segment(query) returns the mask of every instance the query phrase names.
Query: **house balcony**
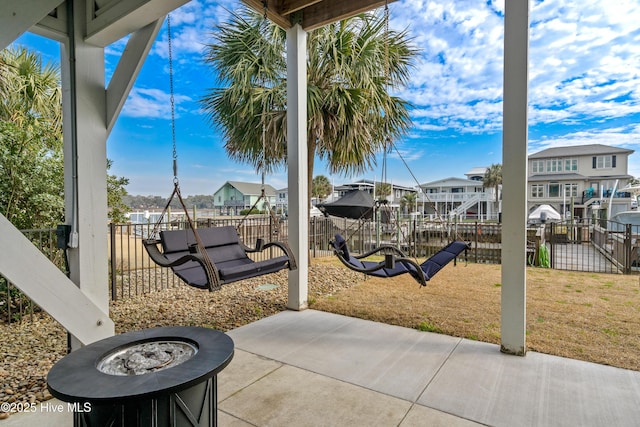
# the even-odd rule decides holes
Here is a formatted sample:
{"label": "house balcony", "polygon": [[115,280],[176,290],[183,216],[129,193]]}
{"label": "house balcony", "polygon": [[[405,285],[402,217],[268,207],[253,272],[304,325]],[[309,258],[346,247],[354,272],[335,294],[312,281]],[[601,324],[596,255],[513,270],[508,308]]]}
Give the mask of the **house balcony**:
{"label": "house balcony", "polygon": [[489,201],[490,202],[495,200],[493,192],[471,192],[461,193],[442,192],[438,193],[432,193],[420,194],[418,200],[419,203],[423,202],[444,203],[464,203],[471,200],[483,202]]}
{"label": "house balcony", "polygon": [[628,199],[632,198],[631,192],[619,191],[613,193],[613,189],[609,189],[604,191],[602,195],[598,192],[594,191],[593,187],[583,191],[581,197],[581,204],[585,205],[589,205],[596,201],[600,200],[601,197],[605,199],[610,199],[612,195],[614,199],[620,199],[624,198]]}

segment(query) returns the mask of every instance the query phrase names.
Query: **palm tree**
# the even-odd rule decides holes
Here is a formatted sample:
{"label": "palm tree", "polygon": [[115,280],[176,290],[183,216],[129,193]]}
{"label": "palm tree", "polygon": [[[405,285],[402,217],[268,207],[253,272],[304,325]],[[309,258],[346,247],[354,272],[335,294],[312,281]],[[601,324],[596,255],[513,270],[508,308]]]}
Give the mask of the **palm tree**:
{"label": "palm tree", "polygon": [[62,119],[62,94],[60,82],[60,71],[58,66],[52,63],[43,64],[41,56],[37,53],[24,48],[7,48],[0,53],[0,72],[2,76],[0,80],[0,93],[4,94],[0,106],[0,118],[22,127],[42,125],[50,130],[52,135],[61,133]]}
{"label": "palm tree", "polygon": [[[309,33],[307,47],[308,90],[307,95],[308,125],[307,147],[308,186],[312,189],[312,175],[315,155],[327,161],[330,173],[358,174],[376,165],[376,154],[387,146],[387,138],[394,139],[406,132],[410,123],[407,102],[389,94],[389,89],[404,86],[409,76],[410,61],[417,51],[410,45],[406,32],[385,31],[385,20],[372,14],[365,14],[325,26]],[[246,8],[231,16],[230,21],[219,27],[206,47],[205,61],[217,71],[219,79],[226,87],[213,88],[201,101],[210,123],[223,132],[227,152],[232,159],[248,163],[268,174],[286,162],[286,88],[285,31]]]}
{"label": "palm tree", "polygon": [[311,192],[311,196],[319,199],[323,199],[331,193],[332,187],[331,183],[327,177],[323,175],[319,175],[314,177],[312,183]]}
{"label": "palm tree", "polygon": [[495,194],[495,204],[497,208],[499,199],[499,190],[502,183],[502,164],[492,164],[485,172],[483,179],[483,188],[494,188]]}
{"label": "palm tree", "polygon": [[386,182],[379,182],[375,184],[375,195],[378,200],[386,200],[388,195],[389,197],[391,194],[391,184]]}
{"label": "palm tree", "polygon": [[403,196],[400,202],[401,206],[403,209],[407,206],[409,213],[415,212],[414,211],[416,207],[417,193],[413,192],[409,193],[408,193]]}

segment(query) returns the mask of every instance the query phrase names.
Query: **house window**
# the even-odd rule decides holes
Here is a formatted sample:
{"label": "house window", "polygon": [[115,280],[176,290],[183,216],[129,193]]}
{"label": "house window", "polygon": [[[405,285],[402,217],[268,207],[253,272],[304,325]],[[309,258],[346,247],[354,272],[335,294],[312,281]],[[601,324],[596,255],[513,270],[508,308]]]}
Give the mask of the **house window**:
{"label": "house window", "polygon": [[559,183],[555,182],[551,182],[548,186],[548,196],[551,197],[559,197],[560,195],[560,187]]}
{"label": "house window", "polygon": [[565,159],[565,165],[564,170],[567,171],[577,171],[577,159]]}
{"label": "house window", "polygon": [[567,183],[569,184],[564,184],[564,196],[567,197],[577,197],[578,193],[577,187],[578,189],[578,187],[577,183]]}
{"label": "house window", "polygon": [[540,184],[533,184],[531,188],[531,197],[534,198],[540,198],[544,197],[544,186]]}
{"label": "house window", "polygon": [[452,188],[451,191],[453,193],[463,193],[464,191],[464,189],[459,187],[454,187],[456,188]]}
{"label": "house window", "polygon": [[609,155],[607,156],[596,156],[592,157],[592,168],[595,169],[616,168],[616,155]]}
{"label": "house window", "polygon": [[545,161],[543,160],[534,160],[532,163],[532,172],[535,173],[544,173],[545,171]]}
{"label": "house window", "polygon": [[533,160],[531,165],[532,167],[532,173],[558,173],[570,171],[577,171],[578,167],[578,160],[575,158],[567,158],[563,159],[559,158],[552,158],[554,159],[537,160]]}

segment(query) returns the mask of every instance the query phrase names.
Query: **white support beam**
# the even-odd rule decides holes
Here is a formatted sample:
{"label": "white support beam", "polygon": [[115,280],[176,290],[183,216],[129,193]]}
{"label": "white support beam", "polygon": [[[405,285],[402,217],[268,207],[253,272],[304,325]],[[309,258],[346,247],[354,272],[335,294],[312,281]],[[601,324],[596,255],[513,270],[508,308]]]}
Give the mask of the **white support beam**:
{"label": "white support beam", "polygon": [[141,28],[164,17],[166,14],[190,1],[191,0],[113,0],[106,2],[96,2],[88,0],[86,19],[87,23],[85,41],[91,44],[104,47]]}
{"label": "white support beam", "polygon": [[501,313],[501,350],[506,353],[517,355],[526,355],[526,250],[527,192],[527,151],[528,129],[527,124],[528,88],[529,0],[510,0],[505,3],[504,58],[503,131],[503,191],[502,262]]}
{"label": "white support beam", "polygon": [[113,335],[114,331],[114,325],[108,314],[89,299],[18,230],[0,213],[0,233],[3,237],[3,241],[11,242],[11,248],[3,251],[0,257],[0,270],[3,276],[16,286],[39,306],[54,318],[83,344],[88,344]]}
{"label": "white support beam", "polygon": [[124,51],[113,74],[107,89],[106,106],[106,113],[107,133],[110,133],[124,104],[148,54],[161,28],[164,17],[131,34]]}
{"label": "white support beam", "polygon": [[10,1],[4,0],[0,2],[0,49],[4,49],[24,33],[44,18],[58,6],[62,3],[62,0],[42,0],[20,1]]}
{"label": "white support beam", "polygon": [[72,227],[72,243],[68,251],[69,256],[70,278],[93,303],[106,313],[109,309],[107,220],[106,145],[107,138],[106,121],[106,103],[104,49],[86,43],[81,36],[85,31],[86,24],[84,19],[86,0],[69,0],[74,7],[66,9],[70,24],[68,41],[61,45],[61,66],[62,72],[65,192],[65,206],[66,220]]}
{"label": "white support beam", "polygon": [[289,272],[287,307],[294,310],[301,310],[306,309],[308,304],[309,228],[309,201],[307,149],[307,92],[306,47],[307,33],[297,24],[287,30],[287,144],[288,166],[289,220],[289,243],[297,262],[298,269]]}

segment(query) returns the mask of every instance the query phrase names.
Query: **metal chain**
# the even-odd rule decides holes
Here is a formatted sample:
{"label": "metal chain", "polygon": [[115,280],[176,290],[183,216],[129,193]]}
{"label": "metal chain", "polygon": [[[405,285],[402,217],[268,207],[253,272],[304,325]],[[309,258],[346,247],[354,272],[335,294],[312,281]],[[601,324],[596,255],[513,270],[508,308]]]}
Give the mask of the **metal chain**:
{"label": "metal chain", "polygon": [[172,146],[174,184],[178,184],[177,151],[175,117],[175,106],[174,91],[173,70],[172,44],[171,23],[170,13],[167,16],[167,26],[168,48],[169,75],[170,91],[171,124]]}
{"label": "metal chain", "polygon": [[[389,18],[390,14],[387,0],[385,0],[384,19],[384,83],[387,87],[388,92],[390,88],[390,76],[389,53]],[[389,136],[389,116],[386,110],[384,119],[385,121],[384,127],[385,133],[385,140],[383,148],[382,174],[381,178],[382,182],[386,184],[387,180],[387,154],[391,149],[391,140]]]}
{"label": "metal chain", "polygon": [[390,85],[390,74],[389,51],[389,40],[390,42],[389,35],[390,37],[389,29],[389,25],[390,13],[388,4],[388,0],[385,0],[384,18],[385,30],[385,72],[385,76],[387,85]]}

